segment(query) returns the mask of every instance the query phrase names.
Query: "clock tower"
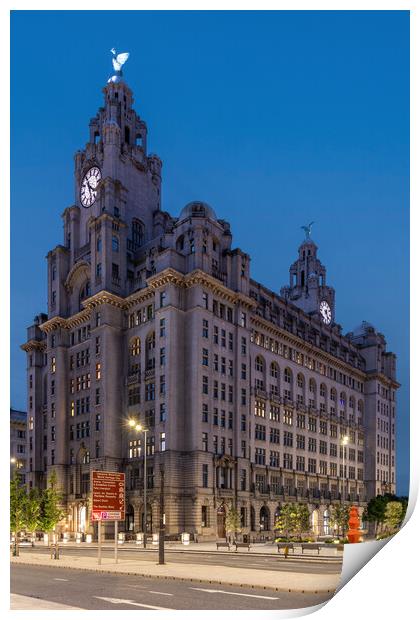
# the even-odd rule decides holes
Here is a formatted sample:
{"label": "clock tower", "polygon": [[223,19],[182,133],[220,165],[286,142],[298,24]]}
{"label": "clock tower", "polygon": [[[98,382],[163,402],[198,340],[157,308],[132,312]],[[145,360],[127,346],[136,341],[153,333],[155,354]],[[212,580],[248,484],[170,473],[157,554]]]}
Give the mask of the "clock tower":
{"label": "clock tower", "polygon": [[298,252],[298,258],[291,266],[289,271],[290,275],[290,281],[289,286],[282,287],[281,292],[281,296],[296,305],[308,314],[314,315],[318,315],[322,323],[329,325],[333,324],[335,320],[335,292],[333,288],[326,285],[326,271],[325,267],[317,257],[317,247],[310,235],[310,229],[306,229],[306,238],[299,247]]}

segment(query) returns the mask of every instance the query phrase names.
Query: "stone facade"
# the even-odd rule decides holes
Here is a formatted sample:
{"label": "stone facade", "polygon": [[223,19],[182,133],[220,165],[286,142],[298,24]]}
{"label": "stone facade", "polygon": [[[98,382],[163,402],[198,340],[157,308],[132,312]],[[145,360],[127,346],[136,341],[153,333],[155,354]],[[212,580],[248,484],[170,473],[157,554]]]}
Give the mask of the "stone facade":
{"label": "stone facade", "polygon": [[[75,203],[63,211],[64,240],[48,254],[48,314],[38,314],[22,347],[27,353],[28,397],[28,485],[43,487],[50,472],[55,469],[64,495],[66,518],[62,525],[70,532],[90,532],[90,472],[95,469],[125,470],[127,483],[127,516],[120,528],[134,533],[142,529],[143,507],[144,453],[146,449],[147,521],[149,532],[158,530],[160,469],[165,474],[165,520],[168,536],[185,531],[207,539],[223,536],[225,511],[233,504],[240,511],[245,535],[272,535],[277,508],[286,501],[308,502],[315,533],[329,534],[329,510],[335,501],[350,501],[362,507],[371,495],[395,490],[395,355],[386,351],[385,338],[366,322],[346,336],[335,321],[334,289],[326,284],[326,270],[317,257],[318,248],[310,237],[299,246],[298,260],[290,267],[290,284],[277,294],[250,278],[250,256],[233,246],[229,222],[218,218],[211,206],[199,201],[189,203],[176,218],[161,210],[161,160],[147,152],[147,127],[133,109],[132,90],[122,81],[104,87],[104,105],[90,124],[89,143],[75,155]],[[130,419],[141,423],[149,432],[136,434],[128,425]],[[332,320],[326,322],[320,312],[321,302],[328,302]],[[95,168],[98,180],[89,180]]]}
{"label": "stone facade", "polygon": [[22,482],[26,482],[25,475],[27,467],[26,455],[27,447],[27,416],[26,412],[13,409],[10,409],[10,473],[12,477],[15,472],[20,476]]}

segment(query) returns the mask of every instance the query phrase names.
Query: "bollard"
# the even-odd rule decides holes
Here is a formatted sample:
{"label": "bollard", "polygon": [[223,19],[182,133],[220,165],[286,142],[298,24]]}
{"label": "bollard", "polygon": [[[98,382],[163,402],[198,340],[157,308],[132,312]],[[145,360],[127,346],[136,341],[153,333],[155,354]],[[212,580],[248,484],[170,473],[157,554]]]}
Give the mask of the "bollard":
{"label": "bollard", "polygon": [[58,543],[54,543],[56,544],[51,544],[50,549],[50,559],[58,560],[59,558],[59,548]]}

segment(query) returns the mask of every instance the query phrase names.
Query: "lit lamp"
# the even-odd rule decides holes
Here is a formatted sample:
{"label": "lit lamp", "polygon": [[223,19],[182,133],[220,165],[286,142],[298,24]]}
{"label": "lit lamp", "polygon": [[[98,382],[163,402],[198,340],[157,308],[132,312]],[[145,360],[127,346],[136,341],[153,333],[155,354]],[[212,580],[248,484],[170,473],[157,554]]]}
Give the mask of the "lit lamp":
{"label": "lit lamp", "polygon": [[349,441],[349,437],[347,435],[343,436],[340,443],[341,443],[342,449],[342,498],[342,503],[344,503],[345,478],[345,449]]}
{"label": "lit lamp", "polygon": [[143,492],[144,504],[143,532],[143,547],[146,548],[146,533],[147,511],[147,480],[146,457],[146,440],[148,429],[144,428],[141,424],[131,418],[128,422],[128,426],[138,433],[144,432],[144,488]]}

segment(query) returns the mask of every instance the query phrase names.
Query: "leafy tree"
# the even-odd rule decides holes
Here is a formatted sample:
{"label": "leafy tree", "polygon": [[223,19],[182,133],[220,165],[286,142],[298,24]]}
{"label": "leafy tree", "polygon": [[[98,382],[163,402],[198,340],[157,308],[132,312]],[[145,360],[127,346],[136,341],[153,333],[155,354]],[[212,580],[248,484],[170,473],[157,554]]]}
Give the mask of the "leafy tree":
{"label": "leafy tree", "polygon": [[27,499],[25,509],[25,518],[26,528],[28,532],[32,535],[32,539],[34,538],[34,534],[36,530],[41,528],[40,515],[40,503],[41,499],[39,493],[37,489],[30,489]]}
{"label": "leafy tree", "polygon": [[228,535],[230,539],[236,540],[236,533],[241,531],[241,521],[239,512],[235,508],[231,506],[228,510],[226,514],[225,521],[225,528]]}
{"label": "leafy tree", "polygon": [[26,488],[22,483],[21,478],[15,473],[10,483],[10,529],[12,534],[14,534],[14,541],[13,556],[19,556],[19,541],[20,531],[25,528],[26,524],[25,518],[26,516],[26,511],[27,497]]}
{"label": "leafy tree", "polygon": [[275,529],[282,533],[289,541],[293,535],[301,536],[302,532],[309,528],[309,510],[305,504],[291,503],[285,503],[281,508],[275,524]]}
{"label": "leafy tree", "polygon": [[337,504],[333,506],[330,519],[332,524],[337,527],[339,532],[341,528],[342,535],[344,538],[349,526],[348,525],[349,517],[350,513],[350,509],[348,506]]}
{"label": "leafy tree", "polygon": [[42,492],[40,506],[40,525],[42,530],[49,534],[54,530],[58,522],[63,518],[64,514],[60,507],[61,495],[57,488],[57,479],[55,471],[53,471],[49,479],[46,489]]}
{"label": "leafy tree", "polygon": [[402,503],[398,501],[389,501],[386,505],[385,513],[384,518],[384,524],[386,528],[389,532],[394,532],[398,529],[402,522],[404,514],[404,511]]}
{"label": "leafy tree", "polygon": [[379,530],[385,524],[387,504],[391,502],[401,502],[402,510],[401,523],[404,519],[408,503],[408,497],[398,497],[393,494],[388,493],[383,495],[379,495],[369,501],[368,505],[364,512],[364,520],[374,523],[374,533],[377,534]]}

